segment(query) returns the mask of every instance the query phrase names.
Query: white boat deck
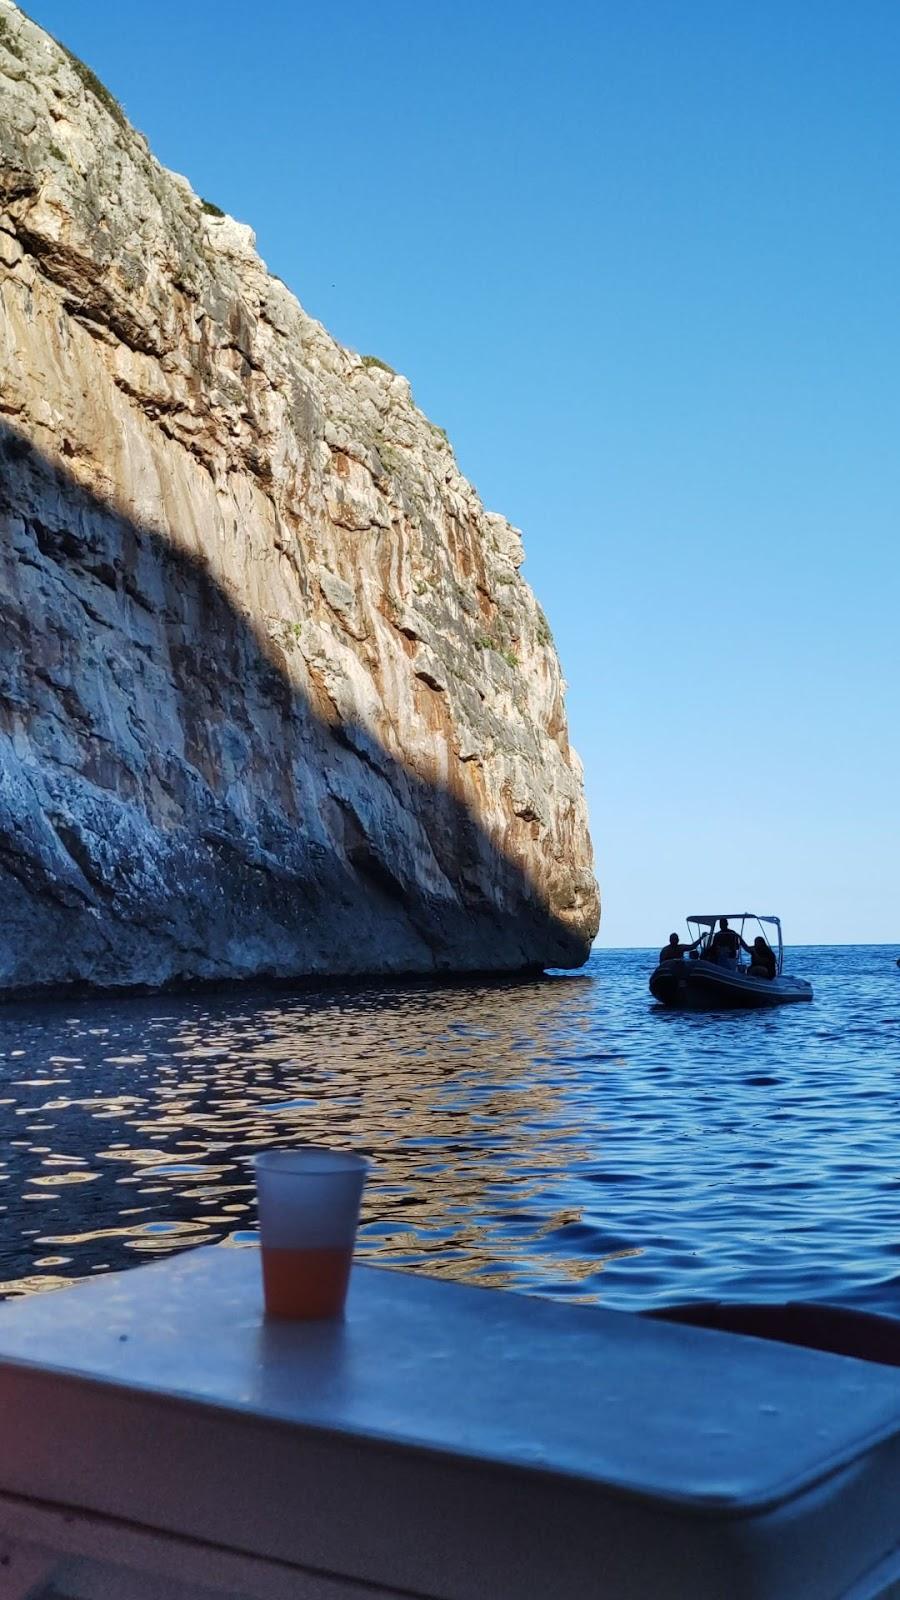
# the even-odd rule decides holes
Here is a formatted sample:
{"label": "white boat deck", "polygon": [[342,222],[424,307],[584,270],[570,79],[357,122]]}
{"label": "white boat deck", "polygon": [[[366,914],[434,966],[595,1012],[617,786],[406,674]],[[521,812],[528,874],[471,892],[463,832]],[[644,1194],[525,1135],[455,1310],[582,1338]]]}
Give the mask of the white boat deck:
{"label": "white boat deck", "polygon": [[890,1593],[900,1568],[900,1372],[836,1356],[357,1266],[344,1323],[295,1325],[264,1322],[256,1251],[209,1247],[63,1291],[0,1305],[0,1600],[22,1600],[45,1589],[91,1600],[178,1600],[215,1593],[298,1600],[588,1600],[756,1600],[863,1600]]}

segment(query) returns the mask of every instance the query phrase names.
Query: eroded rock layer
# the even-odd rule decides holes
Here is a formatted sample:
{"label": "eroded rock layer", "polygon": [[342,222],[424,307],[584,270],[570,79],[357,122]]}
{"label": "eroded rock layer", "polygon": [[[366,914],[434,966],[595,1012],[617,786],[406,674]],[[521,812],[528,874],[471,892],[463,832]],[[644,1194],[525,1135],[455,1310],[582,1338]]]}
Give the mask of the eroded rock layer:
{"label": "eroded rock layer", "polygon": [[0,0],[0,974],[3,992],[76,983],[122,987],[235,977],[505,969],[581,963],[597,926],[598,908],[579,764],[567,741],[561,674],[545,618],[518,570],[524,555],[517,530],[484,510],[441,432],[416,409],[406,380],[338,345],[258,259],[250,229],[206,209],[184,179],[162,169],[94,76],[9,3]]}

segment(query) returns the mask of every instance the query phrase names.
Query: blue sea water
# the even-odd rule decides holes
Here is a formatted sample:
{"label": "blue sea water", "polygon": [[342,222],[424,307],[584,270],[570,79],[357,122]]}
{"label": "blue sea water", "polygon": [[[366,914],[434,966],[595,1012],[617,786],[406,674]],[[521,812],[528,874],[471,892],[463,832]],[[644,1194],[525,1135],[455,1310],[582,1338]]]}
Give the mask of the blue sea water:
{"label": "blue sea water", "polygon": [[799,947],[787,953],[785,969],[813,981],[815,1002],[762,1012],[680,1014],[657,1007],[646,990],[654,952],[596,950],[582,972],[517,983],[395,986],[298,992],[239,990],[190,996],[16,1004],[0,1009],[0,1293],[28,1293],[205,1242],[252,1240],[255,1217],[249,1160],[257,1149],[307,1141],[352,1145],[372,1156],[358,1254],[383,1265],[527,1292],[632,1309],[697,1298],[823,1298],[900,1314],[900,973],[892,947]]}

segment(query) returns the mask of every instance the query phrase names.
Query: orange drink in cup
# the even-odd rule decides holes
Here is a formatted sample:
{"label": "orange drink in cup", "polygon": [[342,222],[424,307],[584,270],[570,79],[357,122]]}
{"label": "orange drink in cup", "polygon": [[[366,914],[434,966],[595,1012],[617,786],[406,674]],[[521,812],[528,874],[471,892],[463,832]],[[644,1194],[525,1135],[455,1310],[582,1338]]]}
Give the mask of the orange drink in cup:
{"label": "orange drink in cup", "polygon": [[361,1198],[368,1162],[352,1152],[309,1146],[260,1153],[255,1160],[265,1312],[274,1317],[301,1320],[339,1317],[345,1306]]}

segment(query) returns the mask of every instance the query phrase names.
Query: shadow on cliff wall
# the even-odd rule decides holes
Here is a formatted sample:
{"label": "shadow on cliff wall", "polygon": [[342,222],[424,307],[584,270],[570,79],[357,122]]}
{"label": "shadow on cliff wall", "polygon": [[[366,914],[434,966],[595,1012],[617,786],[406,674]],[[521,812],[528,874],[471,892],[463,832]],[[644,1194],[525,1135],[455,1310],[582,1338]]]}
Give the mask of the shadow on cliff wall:
{"label": "shadow on cliff wall", "polygon": [[8,579],[0,598],[3,639],[0,655],[0,880],[4,881],[6,953],[0,954],[0,987],[11,993],[77,984],[114,989],[236,979],[507,971],[582,964],[590,941],[549,909],[525,869],[494,842],[466,803],[443,784],[423,781],[360,725],[319,710],[292,682],[287,663],[297,635],[271,639],[199,560],[91,492],[17,430],[0,423],[0,514]]}

